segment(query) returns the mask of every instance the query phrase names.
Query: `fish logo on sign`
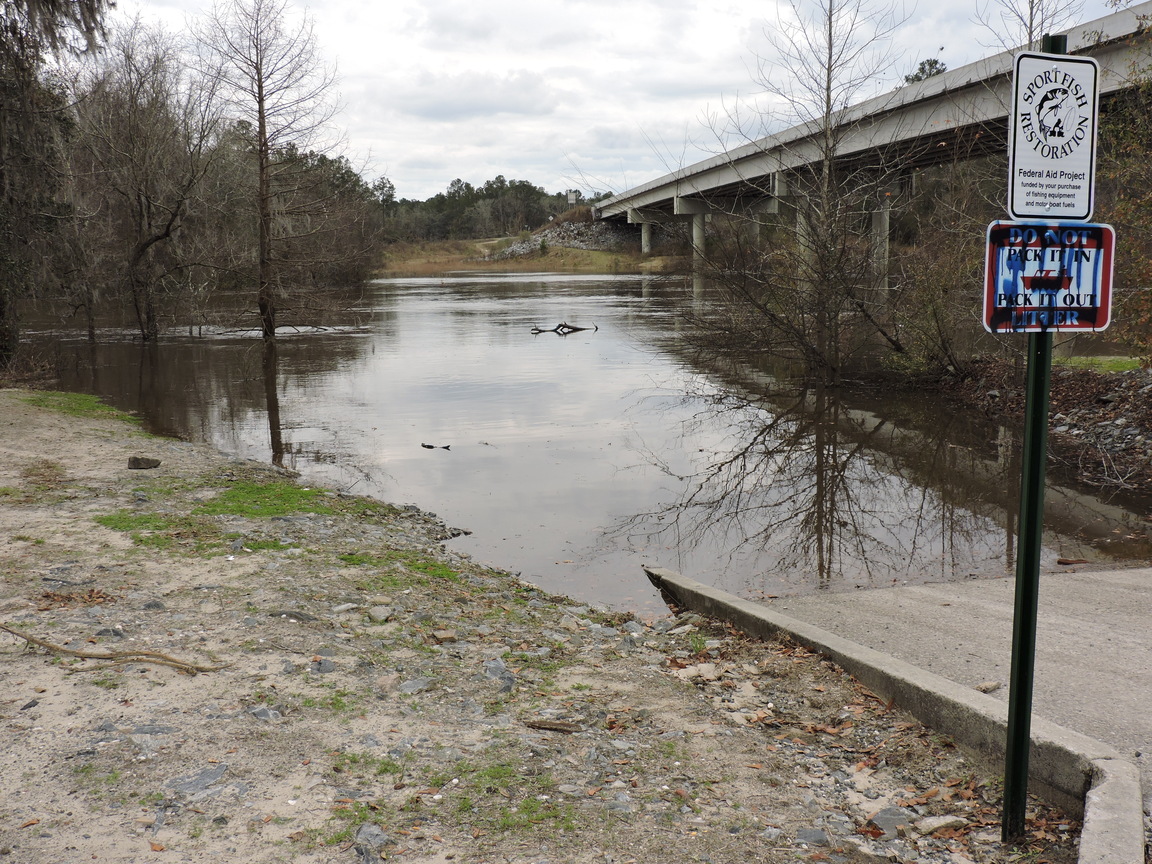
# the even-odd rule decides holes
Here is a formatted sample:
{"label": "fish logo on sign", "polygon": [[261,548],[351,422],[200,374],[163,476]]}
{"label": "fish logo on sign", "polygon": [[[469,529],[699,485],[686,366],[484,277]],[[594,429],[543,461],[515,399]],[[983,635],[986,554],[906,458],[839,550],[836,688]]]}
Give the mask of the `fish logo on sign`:
{"label": "fish logo on sign", "polygon": [[1091,130],[1092,118],[1088,110],[1088,95],[1083,86],[1068,73],[1049,70],[1036,76],[1026,87],[1022,100],[1032,110],[1022,111],[1019,118],[1020,130],[1026,142],[1043,158],[1057,160],[1069,156],[1087,140]]}

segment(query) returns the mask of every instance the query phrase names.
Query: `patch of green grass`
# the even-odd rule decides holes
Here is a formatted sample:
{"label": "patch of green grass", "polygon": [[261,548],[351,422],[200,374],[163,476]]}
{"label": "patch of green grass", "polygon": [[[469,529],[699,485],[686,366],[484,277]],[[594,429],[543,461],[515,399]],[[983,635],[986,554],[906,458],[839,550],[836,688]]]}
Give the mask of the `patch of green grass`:
{"label": "patch of green grass", "polygon": [[363,824],[377,820],[380,807],[370,802],[354,801],[340,804],[333,808],[331,819],[347,823],[342,827],[324,838],[324,842],[330,846],[351,841],[355,836],[357,831]]}
{"label": "patch of green grass", "polygon": [[389,757],[377,757],[367,753],[341,752],[334,756],[332,771],[365,776],[390,776],[395,778],[398,783],[405,773],[405,767]]}
{"label": "patch of green grass", "polygon": [[63,466],[56,462],[48,459],[38,459],[21,467],[22,478],[31,486],[38,491],[47,490],[62,483],[65,477],[65,472]]}
{"label": "patch of green grass", "polygon": [[350,498],[339,500],[340,509],[362,519],[372,519],[379,520],[394,516],[400,512],[399,508],[370,498]]}
{"label": "patch of green grass", "polygon": [[343,689],[336,689],[333,693],[317,696],[307,696],[301,697],[300,703],[303,708],[323,708],[338,713],[348,713],[357,709],[359,702],[359,697],[351,691]]}
{"label": "patch of green grass", "polygon": [[229,486],[213,499],[197,507],[193,512],[204,515],[232,515],[253,518],[282,516],[303,513],[326,515],[335,512],[326,499],[325,493],[319,490],[302,487],[283,481],[258,482],[240,481]]}
{"label": "patch of green grass", "polygon": [[498,816],[495,821],[495,827],[502,831],[522,831],[549,822],[553,823],[562,830],[571,831],[576,827],[571,807],[551,801],[543,801],[536,797],[529,797],[521,801],[514,807],[501,808]]}
{"label": "patch of green grass", "polygon": [[389,590],[429,584],[427,577],[455,582],[460,582],[460,575],[448,565],[433,558],[409,551],[391,550],[380,553],[355,552],[338,555],[338,560],[349,566],[378,568],[391,571],[375,574],[360,586],[370,590]]}
{"label": "patch of green grass", "polygon": [[105,675],[98,678],[91,679],[91,683],[104,689],[114,689],[119,687],[122,683],[120,677],[114,677],[107,675]]}
{"label": "patch of green grass", "polygon": [[1140,368],[1140,358],[1124,356],[1105,356],[1095,357],[1073,356],[1071,357],[1054,357],[1052,362],[1056,366],[1078,369],[1085,369],[1105,373],[1121,372],[1134,370]]}
{"label": "patch of green grass", "polygon": [[140,513],[128,510],[122,510],[115,513],[95,517],[94,522],[110,529],[124,532],[141,531],[162,531],[169,530],[175,522],[172,518],[150,513]]}
{"label": "patch of green grass", "polygon": [[103,403],[100,398],[89,394],[54,391],[35,391],[21,396],[21,401],[33,406],[50,409],[71,416],[89,419],[117,419],[139,424],[139,420],[131,415]]}
{"label": "patch of green grass", "polygon": [[73,773],[86,781],[92,785],[115,785],[121,780],[121,771],[115,770],[105,773],[101,773],[97,767],[91,763],[87,763],[73,769]]}
{"label": "patch of green grass", "polygon": [[106,528],[129,533],[136,545],[148,548],[166,550],[181,544],[190,547],[190,551],[201,553],[219,550],[224,543],[215,526],[205,520],[187,516],[172,516],[128,510],[122,510],[114,513],[95,517],[94,521]]}

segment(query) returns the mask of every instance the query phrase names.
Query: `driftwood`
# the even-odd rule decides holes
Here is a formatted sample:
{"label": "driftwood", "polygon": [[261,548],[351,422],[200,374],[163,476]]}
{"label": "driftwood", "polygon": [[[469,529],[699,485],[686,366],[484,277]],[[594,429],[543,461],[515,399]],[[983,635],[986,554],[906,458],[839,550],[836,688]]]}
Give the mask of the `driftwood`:
{"label": "driftwood", "polygon": [[577,723],[559,720],[526,720],[523,724],[530,728],[538,730],[560,732],[566,734],[573,734],[579,732],[584,731],[584,727]]}
{"label": "driftwood", "polygon": [[577,332],[588,331],[586,330],[598,331],[598,327],[594,323],[592,327],[581,327],[575,326],[562,322],[553,328],[545,329],[534,326],[531,331],[533,334],[548,333],[557,333],[558,335],[565,336]]}
{"label": "driftwood", "polygon": [[166,654],[139,650],[103,652],[77,650],[45,641],[21,632],[4,624],[0,624],[0,629],[24,640],[29,643],[55,653],[68,655],[86,659],[109,660],[113,662],[105,666],[93,666],[71,671],[96,671],[114,665],[129,663],[147,663],[168,666],[186,674],[193,675],[203,672],[218,671],[226,666],[205,666],[178,659]]}

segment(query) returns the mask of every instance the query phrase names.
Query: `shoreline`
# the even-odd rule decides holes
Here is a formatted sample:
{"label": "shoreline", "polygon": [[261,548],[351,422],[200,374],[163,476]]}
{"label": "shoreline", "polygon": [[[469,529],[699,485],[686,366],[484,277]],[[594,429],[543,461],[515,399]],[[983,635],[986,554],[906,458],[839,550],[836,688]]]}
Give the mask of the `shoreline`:
{"label": "shoreline", "polygon": [[[687,850],[715,861],[788,861],[825,853],[903,861],[1010,861],[994,829],[998,774],[877,699],[819,656],[788,643],[758,642],[696,614],[681,612],[648,624],[560,598],[450,552],[443,524],[419,510],[297,485],[284,471],[226,457],[205,446],[155,438],[82,397],[2,391],[5,430],[0,501],[5,577],[0,622],[55,648],[0,633],[0,735],[0,851],[25,864],[87,860],[132,861],[163,850],[167,860],[491,862],[681,860]],[[1076,823],[1039,803],[1026,846],[1061,864],[1075,860]],[[211,668],[194,676],[155,662],[142,649]],[[131,455],[161,460],[153,469],[127,469]]]}

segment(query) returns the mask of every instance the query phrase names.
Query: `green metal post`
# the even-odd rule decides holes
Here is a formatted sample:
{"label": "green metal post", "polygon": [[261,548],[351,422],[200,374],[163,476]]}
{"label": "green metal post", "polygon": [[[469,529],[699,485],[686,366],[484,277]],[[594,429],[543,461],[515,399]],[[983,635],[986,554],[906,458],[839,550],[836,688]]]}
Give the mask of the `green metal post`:
{"label": "green metal post", "polygon": [[1030,733],[1039,586],[1039,567],[1043,529],[1043,514],[1051,360],[1052,333],[1028,334],[1027,398],[1023,447],[1010,691],[1006,753],[1002,837],[1005,843],[1023,836],[1028,782]]}
{"label": "green metal post", "polygon": [[[1042,332],[1028,334],[1028,362],[1018,538],[1009,710],[1006,748],[1002,840],[1009,843],[1024,836],[1029,767],[1030,736],[1039,586],[1039,568],[1043,529],[1043,512],[1051,367],[1052,333]],[[1066,53],[1066,37],[1044,35],[1042,46],[1043,53]]]}

